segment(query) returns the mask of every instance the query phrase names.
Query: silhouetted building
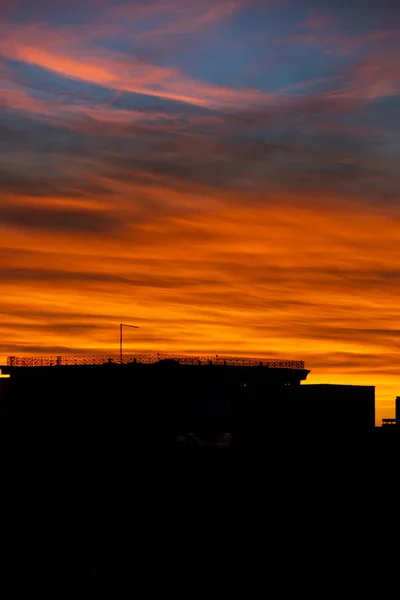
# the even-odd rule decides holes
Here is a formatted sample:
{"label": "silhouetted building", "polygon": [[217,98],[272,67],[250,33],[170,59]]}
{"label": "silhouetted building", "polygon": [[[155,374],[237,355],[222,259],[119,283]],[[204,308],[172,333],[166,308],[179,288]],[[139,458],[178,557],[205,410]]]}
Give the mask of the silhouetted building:
{"label": "silhouetted building", "polygon": [[[23,407],[25,414],[40,412],[42,405],[50,416],[58,413],[63,415],[63,424],[70,418],[82,421],[90,419],[94,422],[103,416],[108,426],[129,428],[131,438],[153,438],[153,442],[176,435],[194,432],[210,435],[227,432],[236,427],[248,414],[261,420],[271,420],[270,410],[278,400],[282,402],[291,389],[299,388],[309,372],[300,361],[296,363],[277,361],[277,367],[259,363],[253,366],[244,359],[232,360],[233,364],[228,364],[226,359],[213,362],[209,360],[204,364],[196,360],[186,364],[170,358],[147,363],[137,362],[121,365],[105,360],[103,364],[64,366],[46,359],[34,359],[34,364],[43,363],[54,366],[7,366],[8,371],[12,373],[10,389],[15,405]],[[9,361],[14,365],[16,360]]]}
{"label": "silhouetted building", "polygon": [[396,423],[397,427],[400,427],[400,396],[397,396],[395,402],[395,407]]}
{"label": "silhouetted building", "polygon": [[0,368],[0,403],[5,400],[6,395],[10,387],[10,375],[7,368],[1,367]]}
{"label": "silhouetted building", "polygon": [[[7,368],[9,375],[7,397],[20,432],[52,440],[57,446],[73,444],[76,451],[87,446],[129,454],[133,447],[150,448],[176,446],[177,440],[187,440],[193,445],[209,446],[224,436],[222,446],[226,446],[230,438],[234,447],[264,447],[283,440],[301,443],[315,437],[364,434],[375,429],[375,388],[371,386],[325,385],[303,385],[309,373],[302,362],[268,361],[224,357],[202,360],[191,357],[175,357],[158,355],[158,361],[146,357],[121,365],[102,357],[95,358],[102,364],[63,365],[64,358],[10,359]],[[15,366],[21,364],[53,366]],[[90,357],[78,357],[82,363]]]}
{"label": "silhouetted building", "polygon": [[297,404],[296,417],[308,431],[323,432],[333,434],[340,433],[352,435],[374,432],[375,426],[375,386],[316,384],[307,384],[301,386],[299,398],[300,402]]}
{"label": "silhouetted building", "polygon": [[[195,445],[200,439],[215,443],[227,433],[240,437],[241,433],[252,428],[254,418],[260,423],[271,419],[268,409],[284,399],[290,389],[299,388],[309,373],[302,361],[265,361],[236,357],[173,357],[165,355],[143,355],[123,365],[110,361],[108,357],[41,357],[24,358],[10,357],[6,371],[11,374],[8,394],[11,414],[19,435],[48,441],[59,446],[71,447],[71,439],[75,453],[91,447],[129,455],[133,448],[160,448],[176,446],[176,439],[189,439]],[[66,365],[62,363],[76,360],[84,364]],[[220,446],[225,447],[228,439],[226,435]]]}
{"label": "silhouetted building", "polygon": [[[29,473],[27,488],[20,495],[23,515],[43,480],[49,488],[50,502],[44,503],[46,512],[54,502],[56,477],[60,495],[66,498],[66,508],[58,512],[57,518],[70,530],[72,553],[68,564],[56,555],[59,581],[74,577],[91,581],[96,577],[96,585],[115,584],[122,569],[115,556],[118,543],[108,541],[109,532],[126,530],[132,519],[135,537],[143,528],[149,556],[153,558],[155,534],[148,529],[160,513],[171,525],[171,533],[163,536],[167,547],[161,549],[163,560],[177,529],[171,506],[180,511],[189,504],[190,509],[182,530],[184,536],[188,525],[197,521],[209,501],[215,516],[229,515],[230,503],[236,494],[239,470],[243,464],[246,473],[256,464],[254,479],[268,486],[269,499],[282,500],[284,519],[291,512],[287,501],[302,508],[296,514],[303,518],[303,493],[311,481],[317,491],[310,498],[329,508],[332,493],[338,490],[332,476],[347,470],[350,482],[363,465],[372,489],[376,486],[376,471],[371,471],[372,459],[376,456],[375,445],[368,454],[356,434],[373,431],[375,415],[375,387],[304,384],[309,373],[301,363],[291,365],[280,361],[270,364],[228,364],[228,360],[184,363],[170,358],[148,363],[132,360],[131,364],[121,365],[104,358],[101,364],[65,366],[62,357],[58,360],[42,360],[42,366],[17,366],[17,359],[2,370],[12,377],[3,380],[0,408],[0,446],[17,478],[25,481]],[[233,443],[231,452],[210,451],[190,452],[198,440],[211,440],[221,432],[232,436]],[[331,471],[324,441],[332,442],[338,455],[347,432],[357,438],[353,458],[347,450]],[[236,488],[234,493],[216,505],[225,487],[226,472]],[[378,460],[386,465],[396,444],[385,444]],[[236,460],[235,448],[255,450],[251,460]],[[320,482],[324,473],[327,479],[328,504],[324,505]],[[190,508],[190,500],[203,491],[199,508]],[[217,528],[206,541],[211,546],[221,536]],[[177,445],[176,438],[191,437],[192,445]],[[350,495],[346,484],[341,491],[346,504]],[[126,564],[131,563],[131,555],[126,554]],[[397,454],[389,466],[397,465]],[[138,547],[145,548],[139,536]],[[173,454],[164,451],[169,448],[175,449]],[[125,541],[120,545],[125,553]]]}

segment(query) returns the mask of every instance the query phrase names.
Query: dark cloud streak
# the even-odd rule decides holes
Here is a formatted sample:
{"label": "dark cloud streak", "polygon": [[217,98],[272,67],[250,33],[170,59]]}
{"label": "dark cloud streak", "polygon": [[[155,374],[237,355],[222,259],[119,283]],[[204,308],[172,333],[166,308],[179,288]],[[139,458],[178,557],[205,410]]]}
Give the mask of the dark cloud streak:
{"label": "dark cloud streak", "polygon": [[6,205],[0,207],[0,225],[26,229],[33,232],[44,232],[48,231],[65,234],[70,234],[101,235],[106,236],[111,232],[122,230],[122,218],[119,222],[112,214],[81,209],[48,207],[18,206]]}

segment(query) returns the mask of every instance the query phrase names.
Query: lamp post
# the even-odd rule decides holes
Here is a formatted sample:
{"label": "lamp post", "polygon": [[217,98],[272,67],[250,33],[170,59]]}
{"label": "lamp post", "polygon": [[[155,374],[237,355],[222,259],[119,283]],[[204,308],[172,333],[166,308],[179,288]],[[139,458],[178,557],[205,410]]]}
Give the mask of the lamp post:
{"label": "lamp post", "polygon": [[122,358],[123,354],[122,345],[122,331],[124,326],[126,327],[135,328],[139,328],[139,327],[134,325],[126,324],[121,323],[120,326],[120,363],[122,366]]}

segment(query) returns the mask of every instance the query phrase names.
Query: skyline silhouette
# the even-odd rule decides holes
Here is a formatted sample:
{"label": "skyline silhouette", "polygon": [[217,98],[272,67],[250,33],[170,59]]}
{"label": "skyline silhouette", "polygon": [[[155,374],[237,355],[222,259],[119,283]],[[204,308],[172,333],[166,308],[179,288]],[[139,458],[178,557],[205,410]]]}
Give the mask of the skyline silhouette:
{"label": "skyline silhouette", "polygon": [[[264,378],[271,377],[274,371],[283,373],[292,370],[297,373],[302,373],[301,380],[308,378],[311,371],[306,368],[304,361],[283,359],[266,359],[262,357],[254,357],[232,356],[158,353],[125,354],[122,350],[121,342],[119,355],[103,355],[13,356],[7,357],[6,374],[0,368],[0,377],[10,378],[13,371],[19,377],[22,372],[22,379],[29,376],[29,371],[37,369],[42,373],[48,373],[51,379],[61,377],[61,371],[52,372],[52,368],[57,367],[65,369],[75,367],[81,370],[85,367],[93,367],[122,367],[121,371],[112,371],[115,377],[126,376],[126,367],[153,368],[158,365],[182,367],[184,369],[173,371],[178,380],[188,368],[196,367],[192,374],[199,368],[218,368],[224,368],[220,373],[225,373],[243,370],[244,373],[249,373],[253,370],[265,373]],[[362,403],[357,405],[356,412],[352,415],[352,403],[354,404],[358,389],[373,390],[373,400],[372,419],[374,427],[396,425],[396,417],[398,417],[399,395],[393,401],[394,410],[390,418],[381,418],[376,412],[375,386],[349,385],[325,383],[315,384],[308,382],[310,386],[304,391],[304,398],[308,395],[310,399],[318,399],[320,406],[317,410],[317,418],[321,418],[322,410],[329,410],[324,405],[328,402],[328,407],[335,403],[342,406],[342,428],[348,420],[355,426],[358,419],[362,419],[362,412],[355,414],[361,409]],[[184,402],[189,406],[192,401],[192,395],[197,393],[196,386],[189,378]],[[368,393],[364,400],[365,406],[368,407]],[[332,413],[327,412],[327,420],[332,419]],[[41,384],[46,386],[45,376],[43,375]],[[240,385],[248,386],[244,379]],[[203,400],[207,401],[207,392]],[[228,432],[220,431],[221,435]],[[297,416],[299,423],[301,418]]]}
{"label": "skyline silhouette", "polygon": [[[309,537],[312,520],[304,515],[310,501],[319,529],[324,521],[314,504],[326,493],[331,507],[333,498],[343,496],[353,532],[357,513],[365,530],[365,517],[358,504],[371,499],[371,485],[385,493],[382,482],[398,463],[399,429],[392,435],[378,436],[374,423],[374,389],[351,389],[347,386],[303,386],[309,371],[297,368],[212,364],[180,364],[164,358],[157,363],[46,366],[8,366],[11,377],[0,384],[0,442],[3,459],[3,545],[10,529],[16,550],[7,541],[7,552],[1,568],[3,582],[45,587],[80,592],[95,587],[100,591],[138,589],[142,580],[164,572],[180,582],[184,556],[197,573],[202,565],[214,560],[218,573],[230,547],[229,529],[237,541],[239,526],[248,531],[250,518],[260,527],[267,507],[280,522],[279,537],[287,524],[303,524]],[[259,555],[259,548],[247,547],[241,535],[234,552],[244,572],[247,558]],[[341,513],[336,507],[326,517],[331,525]],[[170,552],[179,566],[178,576],[165,555]],[[202,581],[209,582],[209,571],[200,574]],[[189,583],[197,576],[185,570]],[[222,521],[227,524],[227,531],[221,532]],[[166,590],[164,575],[161,585]]]}
{"label": "skyline silhouette", "polygon": [[[182,365],[241,367],[253,368],[257,367],[306,369],[305,362],[301,360],[247,356],[233,355],[217,355],[191,353],[181,354],[170,352],[143,352],[139,353],[123,352],[122,341],[120,336],[120,345],[118,354],[80,354],[52,355],[42,356],[38,354],[29,356],[8,356],[3,366],[14,368],[41,368],[64,366],[118,365],[123,366],[138,364],[149,365],[170,361]],[[375,427],[394,423],[396,419],[398,396],[386,402],[385,413],[386,417],[382,417],[382,410],[379,410],[374,391],[374,401]],[[308,382],[315,387],[319,385],[345,386],[344,382],[318,381]],[[353,383],[347,385],[354,388],[365,386],[365,384]],[[376,385],[368,385],[375,390]],[[312,371],[307,370],[308,377]]]}
{"label": "skyline silhouette", "polygon": [[[2,566],[2,581],[45,586],[83,591],[96,586],[99,590],[138,589],[138,582],[163,569],[171,573],[167,550],[178,560],[180,581],[183,554],[198,572],[201,556],[207,565],[215,551],[218,573],[221,568],[221,549],[228,552],[230,543],[226,533],[221,534],[221,520],[225,520],[235,539],[242,524],[248,532],[250,518],[260,527],[264,516],[271,530],[269,510],[279,521],[279,537],[286,526],[303,526],[310,537],[310,527],[338,526],[336,521],[348,516],[341,528],[354,530],[357,517],[366,529],[365,505],[377,510],[379,497],[383,507],[393,498],[400,447],[400,427],[374,427],[375,389],[369,386],[306,385],[309,372],[301,362],[262,365],[239,362],[235,364],[183,363],[161,357],[158,362],[33,366],[7,366],[8,379],[0,380],[0,442],[2,454],[3,509],[5,516],[3,544],[11,525],[11,536],[18,547],[14,554],[9,548]],[[244,570],[246,557],[259,556],[259,548],[251,552],[241,537],[235,552]],[[327,495],[328,501],[320,510],[315,509]],[[200,574],[208,582],[209,572]]]}

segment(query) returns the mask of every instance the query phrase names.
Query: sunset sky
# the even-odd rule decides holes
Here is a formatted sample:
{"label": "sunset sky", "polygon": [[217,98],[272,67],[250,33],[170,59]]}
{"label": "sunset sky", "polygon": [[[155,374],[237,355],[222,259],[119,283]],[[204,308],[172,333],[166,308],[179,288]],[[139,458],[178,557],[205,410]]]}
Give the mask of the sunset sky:
{"label": "sunset sky", "polygon": [[400,10],[393,0],[158,0],[154,1],[102,0],[0,0],[0,364],[10,355],[89,353],[118,353],[119,323],[139,324],[140,330],[127,330],[124,343],[126,352],[161,351],[276,357],[304,360],[311,371],[308,383],[349,383],[377,385],[377,424],[394,414],[394,400],[400,389]]}

